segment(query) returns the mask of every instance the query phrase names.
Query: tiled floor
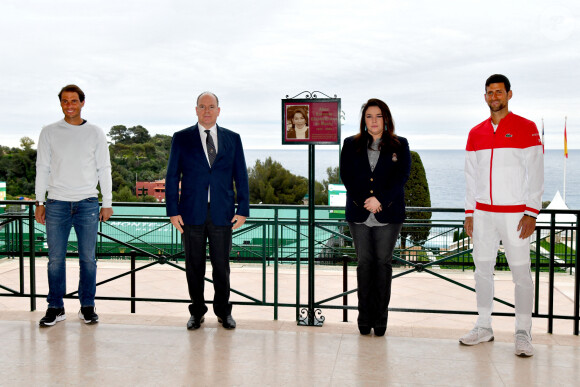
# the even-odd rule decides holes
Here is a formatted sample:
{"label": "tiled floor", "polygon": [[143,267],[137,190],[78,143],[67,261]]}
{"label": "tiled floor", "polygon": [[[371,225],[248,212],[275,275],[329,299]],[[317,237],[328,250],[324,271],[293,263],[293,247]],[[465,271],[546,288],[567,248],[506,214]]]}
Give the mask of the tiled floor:
{"label": "tiled floor", "polygon": [[[295,325],[295,309],[279,308],[279,320],[273,321],[273,307],[235,306],[233,314],[238,323],[237,329],[228,331],[220,327],[210,311],[200,330],[188,331],[184,327],[188,316],[186,303],[139,302],[136,314],[129,314],[129,303],[118,301],[96,301],[101,322],[93,326],[83,325],[76,316],[78,300],[65,300],[68,319],[49,328],[38,328],[38,320],[44,315],[45,301],[38,298],[38,311],[30,312],[28,298],[0,297],[0,386],[112,385],[177,386],[292,385],[334,386],[353,385],[504,385],[580,385],[580,338],[573,335],[571,321],[555,321],[553,335],[546,333],[546,319],[535,319],[533,332],[536,355],[531,358],[520,358],[513,355],[513,317],[494,317],[495,341],[472,347],[461,346],[456,339],[471,328],[474,316],[391,312],[386,337],[360,336],[355,325],[356,311],[349,311],[349,322],[342,322],[342,311],[324,309],[325,322],[323,327],[303,327]],[[474,310],[475,294],[425,273],[417,273],[393,280],[392,307]],[[184,273],[165,265],[152,267],[138,273],[137,297],[184,298],[187,293]],[[261,267],[236,265],[232,269],[233,288],[257,298],[262,298]],[[330,269],[318,269],[316,276],[316,300],[339,293],[342,287],[342,271]],[[573,277],[559,274],[556,278],[556,310],[570,315],[573,296]],[[280,302],[295,301],[295,268],[280,268]],[[17,261],[0,261],[0,285],[18,288]],[[124,278],[99,287],[97,294],[101,296],[128,296],[129,280]],[[509,301],[514,296],[510,273],[497,273],[496,278],[496,295]],[[99,262],[99,281],[128,270],[125,263]],[[37,292],[46,292],[46,261],[37,261]],[[69,261],[68,280],[70,290],[76,287],[78,268]],[[273,300],[273,270],[270,266],[267,271],[266,300]],[[471,286],[473,281],[471,272],[449,274],[456,280]],[[349,272],[349,289],[355,286],[354,270]],[[304,281],[301,290],[301,300],[305,303],[307,287]],[[540,279],[542,294],[547,294],[546,278]],[[540,310],[546,309],[546,296],[540,299]],[[508,307],[498,305],[496,311],[511,311]],[[357,295],[350,295],[349,303],[354,305]],[[300,278],[307,282],[305,267]],[[211,283],[205,289],[211,298]]]}

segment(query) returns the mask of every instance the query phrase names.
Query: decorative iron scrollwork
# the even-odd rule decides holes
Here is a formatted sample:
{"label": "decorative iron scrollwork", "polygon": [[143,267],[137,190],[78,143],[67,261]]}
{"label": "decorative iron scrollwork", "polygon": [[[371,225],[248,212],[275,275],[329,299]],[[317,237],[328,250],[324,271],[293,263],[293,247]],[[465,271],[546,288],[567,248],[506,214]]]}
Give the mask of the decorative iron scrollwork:
{"label": "decorative iron scrollwork", "polygon": [[[304,91],[292,97],[289,97],[289,95],[286,95],[286,99],[294,99],[304,94],[304,99],[317,99],[318,97],[317,93],[323,95],[327,98],[333,98],[322,92],[318,91],[314,91],[312,92],[308,91]],[[337,96],[335,93],[334,97],[336,100]]]}
{"label": "decorative iron scrollwork", "polygon": [[307,308],[301,308],[300,314],[297,325],[304,326],[322,326],[326,318],[322,315],[321,309],[311,310]]}

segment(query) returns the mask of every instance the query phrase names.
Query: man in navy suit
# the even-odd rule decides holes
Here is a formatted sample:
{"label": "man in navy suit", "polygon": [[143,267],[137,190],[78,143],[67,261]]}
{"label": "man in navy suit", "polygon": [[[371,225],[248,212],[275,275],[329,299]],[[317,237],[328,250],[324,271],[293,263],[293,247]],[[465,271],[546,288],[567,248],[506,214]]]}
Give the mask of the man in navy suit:
{"label": "man in navy suit", "polygon": [[[238,134],[216,124],[220,111],[218,97],[210,92],[204,92],[197,99],[196,113],[198,118],[198,124],[175,133],[173,137],[166,178],[166,210],[171,222],[181,233],[184,241],[188,287],[192,302],[189,306],[190,318],[187,324],[187,330],[198,329],[204,321],[204,316],[208,309],[204,297],[204,280],[206,268],[206,247],[209,240],[209,253],[213,271],[212,277],[215,291],[213,309],[220,323],[227,329],[236,328],[236,323],[231,314],[229,256],[232,244],[232,231],[242,226],[249,215],[249,193],[248,178],[241,138]],[[237,212],[235,206],[236,198],[238,203]]]}

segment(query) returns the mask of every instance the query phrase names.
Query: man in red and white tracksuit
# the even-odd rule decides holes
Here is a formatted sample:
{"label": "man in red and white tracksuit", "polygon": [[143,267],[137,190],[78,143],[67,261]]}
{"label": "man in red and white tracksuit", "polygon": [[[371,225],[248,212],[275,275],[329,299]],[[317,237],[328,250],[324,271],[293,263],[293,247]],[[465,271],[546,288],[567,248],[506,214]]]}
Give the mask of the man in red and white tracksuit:
{"label": "man in red and white tracksuit", "polygon": [[515,286],[515,354],[521,356],[532,356],[531,332],[534,289],[531,273],[529,236],[534,232],[536,220],[542,205],[544,174],[542,144],[536,126],[533,122],[508,111],[508,102],[512,96],[509,80],[504,75],[494,74],[486,82],[485,99],[490,108],[491,117],[476,126],[470,131],[467,143],[465,164],[466,192],[465,208],[466,212],[465,231],[473,240],[473,257],[475,265],[475,286],[477,302],[478,318],[474,329],[460,339],[461,344],[472,345],[494,340],[491,324],[491,315],[493,310],[494,282],[493,273],[500,241],[502,242]]}

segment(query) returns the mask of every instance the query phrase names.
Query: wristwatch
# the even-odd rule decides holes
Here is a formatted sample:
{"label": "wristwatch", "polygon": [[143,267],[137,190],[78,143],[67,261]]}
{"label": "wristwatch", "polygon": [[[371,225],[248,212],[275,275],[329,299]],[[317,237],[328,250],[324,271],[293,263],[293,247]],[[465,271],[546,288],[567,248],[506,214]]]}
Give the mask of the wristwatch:
{"label": "wristwatch", "polygon": [[37,206],[44,206],[44,202],[40,201],[36,201],[35,204]]}

